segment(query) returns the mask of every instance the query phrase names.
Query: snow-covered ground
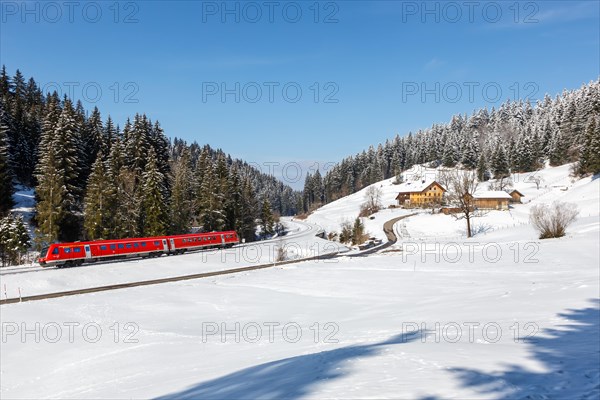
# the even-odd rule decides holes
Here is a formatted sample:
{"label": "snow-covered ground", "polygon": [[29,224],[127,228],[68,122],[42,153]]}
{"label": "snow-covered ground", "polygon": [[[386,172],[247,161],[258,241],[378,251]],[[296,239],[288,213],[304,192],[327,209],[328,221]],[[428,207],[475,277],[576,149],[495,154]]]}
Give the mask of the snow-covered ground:
{"label": "snow-covered ground", "polygon": [[[581,180],[571,184],[564,167],[542,171],[554,183],[538,191],[527,183],[514,184],[532,203],[515,206],[510,212],[491,213],[478,220],[506,228],[483,231],[468,241],[459,235],[464,223],[443,215],[424,214],[408,218],[396,229],[403,234],[396,250],[360,258],[342,256],[335,259],[304,262],[225,276],[0,306],[3,336],[0,345],[0,394],[2,398],[171,398],[231,399],[330,398],[562,398],[597,399],[600,395],[600,234],[598,181]],[[563,238],[540,240],[530,224],[505,222],[514,220],[525,222],[531,204],[561,199],[579,204],[581,215]],[[128,279],[143,270],[149,272],[161,269],[141,261],[126,267],[126,263],[64,270],[63,280],[101,279],[101,271]],[[317,210],[316,217],[334,224],[362,202],[362,196],[358,199],[341,201],[327,213]],[[170,269],[194,263],[195,255],[159,259]],[[24,282],[52,276],[52,272],[22,274]],[[306,242],[321,243],[311,235]],[[389,218],[375,218],[381,223]]]}

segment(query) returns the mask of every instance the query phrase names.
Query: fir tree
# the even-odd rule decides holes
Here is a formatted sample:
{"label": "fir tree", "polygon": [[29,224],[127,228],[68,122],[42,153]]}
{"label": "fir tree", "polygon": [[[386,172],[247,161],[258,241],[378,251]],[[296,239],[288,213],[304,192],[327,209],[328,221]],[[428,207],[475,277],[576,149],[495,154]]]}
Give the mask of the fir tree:
{"label": "fir tree", "polygon": [[510,172],[509,170],[508,161],[505,153],[503,148],[500,144],[496,150],[493,156],[492,164],[491,166],[493,173],[495,179],[500,179],[508,176]]}
{"label": "fir tree", "polygon": [[102,238],[108,238],[110,234],[109,225],[110,220],[109,218],[110,214],[116,212],[111,207],[111,203],[113,187],[110,183],[104,163],[102,152],[99,152],[88,181],[84,205],[85,214],[84,217],[84,228],[90,240],[96,240]]}
{"label": "fir tree", "polygon": [[490,178],[489,177],[487,170],[487,164],[484,153],[481,153],[477,165],[477,177],[480,182],[486,181]]}
{"label": "fir tree", "polygon": [[580,176],[590,174],[594,175],[600,173],[600,120],[591,117],[586,129],[584,146],[582,146],[580,160],[578,163],[577,170]]}
{"label": "fir tree", "polygon": [[194,182],[191,164],[189,149],[185,148],[180,158],[177,160],[173,169],[173,178],[172,191],[170,205],[170,231],[174,234],[190,233],[194,204],[194,195],[195,189],[193,183]]}
{"label": "fir tree", "polygon": [[142,176],[142,220],[141,229],[144,236],[157,236],[166,234],[167,226],[168,209],[164,195],[165,190],[163,186],[164,176],[159,169],[157,163],[156,155],[152,147],[148,153],[148,164]]}
{"label": "fir tree", "polygon": [[28,232],[21,216],[17,217],[10,215],[0,219],[0,259],[2,263],[2,266],[17,264],[20,262],[19,257],[30,247],[30,236]]}
{"label": "fir tree", "polygon": [[260,217],[261,235],[264,237],[266,237],[273,234],[274,230],[273,229],[274,219],[271,208],[271,205],[268,199],[265,199],[262,204]]}
{"label": "fir tree", "polygon": [[12,172],[9,164],[8,145],[8,140],[7,135],[8,127],[3,123],[4,119],[4,110],[0,101],[0,217],[7,215],[10,210],[14,205],[13,196],[14,193],[13,178]]}

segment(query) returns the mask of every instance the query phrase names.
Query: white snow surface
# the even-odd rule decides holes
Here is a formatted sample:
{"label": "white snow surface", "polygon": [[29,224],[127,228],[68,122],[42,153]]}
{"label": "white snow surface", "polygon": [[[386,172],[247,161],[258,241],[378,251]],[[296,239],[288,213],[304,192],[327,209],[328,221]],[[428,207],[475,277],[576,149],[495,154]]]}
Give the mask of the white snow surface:
{"label": "white snow surface", "polygon": [[[210,278],[0,306],[2,337],[0,344],[0,394],[2,398],[172,398],[231,399],[368,398],[562,398],[597,399],[600,395],[600,236],[598,179],[569,180],[567,166],[540,171],[547,183],[537,190],[535,184],[519,181],[514,184],[529,203],[478,218],[478,223],[492,226],[465,240],[463,222],[444,215],[423,213],[402,221],[396,228],[403,235],[395,251],[363,257],[340,257]],[[526,220],[532,204],[557,200],[576,202],[581,213],[564,238],[541,240]],[[164,268],[187,269],[196,255],[178,257],[60,270],[60,280],[101,279],[102,272],[127,279]],[[319,209],[310,217],[332,225],[358,211],[363,195],[356,194]],[[55,273],[23,273],[22,284],[48,279]],[[370,221],[381,223],[404,210],[384,210],[390,214]],[[384,205],[395,194],[383,181]],[[303,237],[307,243],[322,243],[310,234]]]}

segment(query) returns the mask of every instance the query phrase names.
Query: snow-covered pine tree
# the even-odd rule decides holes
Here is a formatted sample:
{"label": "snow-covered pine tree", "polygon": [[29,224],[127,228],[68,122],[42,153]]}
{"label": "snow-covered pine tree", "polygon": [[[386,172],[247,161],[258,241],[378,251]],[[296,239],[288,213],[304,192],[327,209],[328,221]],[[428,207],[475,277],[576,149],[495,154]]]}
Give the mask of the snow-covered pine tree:
{"label": "snow-covered pine tree", "polygon": [[194,194],[196,190],[194,186],[194,180],[189,149],[185,147],[182,152],[181,156],[175,163],[173,169],[172,188],[170,206],[170,227],[169,231],[173,234],[182,234],[191,232],[191,227],[194,204]]}
{"label": "snow-covered pine tree", "polygon": [[493,158],[491,164],[491,168],[495,179],[503,178],[508,176],[510,172],[507,157],[502,145],[499,145],[494,153]]}
{"label": "snow-covered pine tree", "polygon": [[487,166],[487,162],[484,153],[482,152],[479,157],[476,170],[477,173],[477,177],[480,182],[486,181],[490,178],[489,177]]}
{"label": "snow-covered pine tree", "polygon": [[557,166],[562,165],[567,162],[567,143],[563,139],[563,134],[561,130],[556,130],[550,142],[548,155],[549,161],[551,166]]}
{"label": "snow-covered pine tree", "polygon": [[30,237],[25,225],[21,216],[14,216],[9,214],[5,217],[0,219],[0,258],[2,266],[11,265],[15,265],[20,262],[19,257],[31,246]]}
{"label": "snow-covered pine tree", "polygon": [[273,234],[274,232],[273,228],[274,220],[273,213],[272,215],[271,205],[268,199],[264,199],[262,204],[260,218],[261,234],[263,238]]}
{"label": "snow-covered pine tree", "polygon": [[92,168],[87,184],[86,194],[84,200],[84,228],[88,239],[95,240],[103,238],[108,239],[110,235],[109,227],[110,225],[110,215],[116,211],[110,206],[113,206],[112,202],[114,186],[109,181],[110,177],[107,173],[103,153],[99,152]]}
{"label": "snow-covered pine tree", "polygon": [[577,166],[577,172],[580,176],[584,176],[590,174],[594,175],[600,173],[600,119],[594,118],[591,117],[585,132],[585,140],[581,150],[580,159]]}
{"label": "snow-covered pine tree", "polygon": [[[105,132],[100,113],[96,106],[88,119],[83,121],[83,128],[81,134],[81,153],[79,157],[80,161],[80,173],[79,180],[85,185],[92,170],[92,166],[96,162],[98,153],[108,148],[105,142]],[[102,153],[108,158],[109,153]]]}
{"label": "snow-covered pine tree", "polygon": [[474,135],[467,139],[463,150],[461,162],[463,166],[468,169],[475,169],[478,162],[479,152],[478,135],[474,133]]}
{"label": "snow-covered pine tree", "polygon": [[153,148],[150,148],[148,152],[148,163],[142,175],[141,229],[143,236],[157,236],[166,234],[167,228],[168,209],[166,199],[164,195],[165,190],[163,186],[164,180],[164,176],[160,171],[157,162],[156,155]]}
{"label": "snow-covered pine tree", "polygon": [[0,217],[6,216],[14,205],[13,196],[14,192],[13,179],[13,174],[10,165],[8,150],[8,136],[7,138],[8,126],[4,123],[6,116],[2,101],[0,101]]}

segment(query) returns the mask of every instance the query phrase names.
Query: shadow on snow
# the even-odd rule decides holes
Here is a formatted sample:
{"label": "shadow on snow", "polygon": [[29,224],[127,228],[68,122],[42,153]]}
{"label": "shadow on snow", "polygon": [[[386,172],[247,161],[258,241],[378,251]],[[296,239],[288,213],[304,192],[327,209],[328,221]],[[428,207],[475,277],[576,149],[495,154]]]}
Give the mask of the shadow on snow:
{"label": "shadow on snow", "polygon": [[370,344],[349,346],[333,350],[288,358],[255,366],[209,381],[200,383],[185,390],[160,397],[159,400],[172,399],[296,399],[309,394],[312,388],[320,383],[330,380],[346,376],[350,373],[344,366],[344,362],[352,359],[377,355],[382,347],[405,343],[418,339],[421,332],[415,332],[411,334],[402,334],[394,336],[386,341]]}
{"label": "shadow on snow", "polygon": [[556,329],[547,329],[526,342],[531,350],[532,357],[540,362],[547,372],[535,372],[527,370],[518,365],[508,365],[505,370],[495,373],[488,373],[466,368],[456,368],[451,370],[460,380],[464,387],[470,387],[483,394],[497,398],[522,399],[600,399],[600,301],[595,299],[589,307],[575,310],[569,310],[558,315],[570,321]]}

